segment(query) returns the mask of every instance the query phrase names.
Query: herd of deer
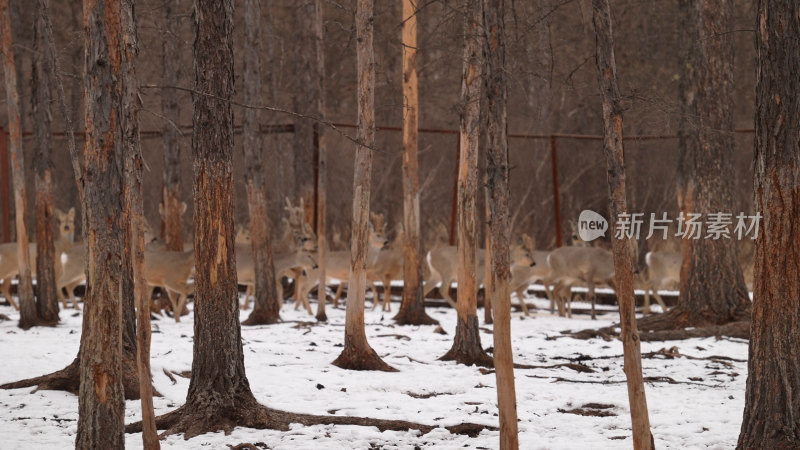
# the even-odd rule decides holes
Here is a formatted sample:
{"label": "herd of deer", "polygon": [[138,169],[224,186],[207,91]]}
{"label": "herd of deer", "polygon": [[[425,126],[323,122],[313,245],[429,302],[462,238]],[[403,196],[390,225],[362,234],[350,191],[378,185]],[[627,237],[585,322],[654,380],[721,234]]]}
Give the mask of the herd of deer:
{"label": "herd of deer", "polygon": [[[557,310],[560,316],[572,317],[572,288],[578,285],[587,286],[593,319],[595,315],[596,286],[614,288],[615,271],[611,252],[603,248],[588,246],[573,232],[573,245],[561,247],[549,252],[536,250],[534,240],[525,234],[511,250],[511,291],[515,293],[524,314],[529,315],[525,294],[532,283],[541,283],[550,302],[550,312]],[[282,279],[287,278],[294,280],[295,310],[302,306],[313,315],[308,294],[318,285],[317,240],[312,229],[303,219],[303,204],[296,206],[286,199],[287,218],[283,219],[284,233],[281,239],[273,244],[273,259],[279,298],[284,299]],[[151,302],[153,313],[161,313],[162,308],[173,311],[175,321],[188,312],[184,306],[193,292],[194,250],[170,251],[155,237],[151,227],[145,223],[145,275],[151,299],[156,286],[165,294],[170,303]],[[403,257],[404,233],[400,229],[391,243],[387,240],[384,216],[372,213],[366,264],[368,282],[373,292],[373,308],[377,308],[381,300],[375,284],[379,282],[383,287],[382,310],[391,311],[391,281],[403,279]],[[76,287],[85,282],[85,245],[74,240],[75,211],[73,207],[66,213],[57,210],[58,235],[55,243],[57,291],[64,308],[68,306],[68,298],[74,309],[80,309],[75,294]],[[650,293],[666,312],[666,306],[658,291],[678,287],[682,254],[669,251],[651,251],[646,254],[646,270],[636,276],[635,284],[645,292],[644,314],[650,314]],[[449,293],[451,284],[457,280],[457,250],[455,246],[439,245],[427,252],[424,268],[424,297],[438,286],[443,297],[453,307],[457,306]],[[248,309],[255,285],[256,273],[249,231],[239,227],[236,237],[236,260],[238,283],[246,288],[242,309]],[[19,273],[16,243],[0,244],[0,292],[14,308],[19,308],[11,295],[11,281]],[[339,280],[333,303],[337,307],[350,273],[350,252],[345,250],[325,252],[326,280]],[[477,250],[477,285],[482,285],[485,272],[485,250]],[[30,245],[31,274],[35,277],[36,246]],[[745,268],[745,276],[749,288],[752,281],[752,265]]]}

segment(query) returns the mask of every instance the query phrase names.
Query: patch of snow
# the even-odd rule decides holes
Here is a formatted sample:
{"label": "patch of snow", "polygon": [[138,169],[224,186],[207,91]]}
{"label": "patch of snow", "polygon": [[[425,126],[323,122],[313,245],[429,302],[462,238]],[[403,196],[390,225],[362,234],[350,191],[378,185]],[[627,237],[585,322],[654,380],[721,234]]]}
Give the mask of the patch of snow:
{"label": "patch of snow", "polygon": [[[282,311],[283,324],[241,328],[247,373],[254,395],[264,406],[296,412],[398,419],[445,426],[468,421],[497,426],[495,374],[482,374],[478,369],[438,360],[452,345],[456,315],[450,308],[427,308],[430,315],[440,321],[448,335],[435,334],[433,326],[396,326],[391,319],[399,307],[395,301],[392,314],[367,308],[365,322],[370,345],[399,373],[345,371],[330,364],[340,353],[344,330],[345,309],[327,308],[329,323],[317,325],[304,311],[295,311],[287,301]],[[521,449],[630,448],[632,444],[621,342],[593,339],[586,341],[562,337],[561,331],[609,326],[619,318],[611,312],[593,321],[583,314],[570,319],[549,315],[547,299],[526,298],[540,308],[530,318],[513,312],[512,331],[515,363],[550,366],[583,356],[611,358],[582,361],[596,372],[580,373],[565,367],[515,370]],[[670,377],[680,384],[647,382],[646,389],[652,431],[658,448],[730,448],[736,445],[744,403],[747,362],[676,359],[644,359],[644,377]],[[442,427],[422,436],[417,432],[381,432],[374,428],[351,426],[294,426],[287,432],[238,428],[229,435],[210,433],[185,441],[182,436],[168,436],[161,444],[163,449],[227,448],[227,444],[263,442],[271,448],[356,449],[375,447],[389,449],[498,447],[498,432],[486,431],[474,438],[452,435]],[[28,389],[0,390],[0,446],[4,449],[59,449],[73,447],[77,429],[78,399],[70,393]],[[0,384],[52,372],[68,365],[78,352],[82,315],[72,310],[60,311],[62,322],[57,328],[34,328],[25,332],[16,327],[18,315],[11,307],[0,306],[0,311],[13,319],[0,323],[4,369],[0,374]],[[193,322],[191,314],[178,323],[167,317],[153,322],[152,367],[155,388],[165,396],[153,399],[157,415],[169,412],[184,403],[190,380],[177,376],[174,386],[163,370],[178,372],[191,370]],[[719,355],[746,360],[747,341],[706,338],[672,342],[642,343],[642,354],[676,346],[682,354],[700,357]],[[608,404],[613,415],[601,417],[565,413],[588,403]],[[126,401],[126,424],[140,419],[140,401]],[[482,346],[492,347],[491,325],[481,324]],[[125,436],[127,448],[142,448],[140,433]]]}

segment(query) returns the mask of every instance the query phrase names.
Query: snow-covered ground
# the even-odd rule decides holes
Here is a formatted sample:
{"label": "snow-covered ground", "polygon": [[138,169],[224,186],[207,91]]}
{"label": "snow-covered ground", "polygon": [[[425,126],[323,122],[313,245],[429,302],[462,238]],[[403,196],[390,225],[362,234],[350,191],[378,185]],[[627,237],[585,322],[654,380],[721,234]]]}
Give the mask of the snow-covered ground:
{"label": "snow-covered ground", "polygon": [[[303,311],[294,311],[287,302],[282,312],[283,324],[242,328],[247,374],[257,400],[269,407],[304,413],[364,416],[386,419],[400,419],[445,426],[467,421],[497,426],[495,374],[436,360],[451,347],[456,312],[447,308],[429,308],[428,313],[440,321],[449,335],[434,334],[434,327],[394,326],[391,314],[368,310],[366,316],[368,340],[376,351],[400,372],[388,373],[346,371],[330,365],[342,348],[345,310],[328,308],[330,323],[319,325]],[[514,312],[512,326],[515,363],[551,366],[582,355],[614,357],[582,361],[595,371],[587,374],[564,367],[515,370],[521,449],[631,448],[630,421],[620,341],[554,339],[563,331],[610,325],[616,314],[606,314],[593,322],[585,315],[566,320],[541,311],[528,319]],[[730,448],[735,446],[741,422],[746,375],[746,362],[664,357],[643,360],[644,377],[668,377],[681,383],[648,382],[646,388],[651,424],[657,448]],[[260,448],[343,449],[498,448],[498,433],[486,431],[476,438],[452,435],[441,427],[425,435],[414,432],[380,432],[374,428],[347,426],[302,427],[298,425],[288,432],[237,428],[232,434],[210,433],[185,441],[182,436],[171,436],[162,441],[162,449],[227,449],[229,444],[254,443]],[[74,447],[79,400],[70,393],[28,389],[0,390],[0,449],[61,449]],[[39,327],[25,332],[16,327],[18,316],[10,307],[0,305],[0,311],[13,319],[0,323],[0,383],[48,373],[66,366],[75,356],[79,346],[81,315],[71,310],[61,312],[62,325],[53,329]],[[164,370],[179,372],[191,369],[193,320],[189,315],[178,325],[168,317],[153,323],[152,365],[155,388],[165,396],[155,399],[156,414],[166,413],[184,402],[190,380],[176,376],[176,385],[164,374]],[[718,355],[744,361],[748,355],[746,341],[706,339],[641,344],[643,353],[676,346],[681,354],[702,358]],[[605,416],[585,416],[566,412],[590,403],[610,405]],[[126,402],[127,423],[140,418],[140,402]],[[492,346],[491,326],[482,325],[483,347]],[[127,435],[127,448],[141,448],[141,435]],[[546,300],[529,300],[544,308]]]}

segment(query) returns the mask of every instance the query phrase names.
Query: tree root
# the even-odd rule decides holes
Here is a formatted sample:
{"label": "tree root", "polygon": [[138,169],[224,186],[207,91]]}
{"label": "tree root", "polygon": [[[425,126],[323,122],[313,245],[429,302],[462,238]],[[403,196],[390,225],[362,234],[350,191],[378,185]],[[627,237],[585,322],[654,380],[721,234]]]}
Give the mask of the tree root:
{"label": "tree root", "polygon": [[[160,437],[183,433],[185,440],[207,432],[222,431],[228,434],[237,426],[259,429],[272,429],[282,431],[288,431],[291,424],[300,424],[305,426],[322,425],[351,425],[375,427],[382,431],[403,431],[416,430],[425,434],[439,427],[400,420],[390,420],[345,416],[324,416],[294,413],[271,409],[258,404],[253,399],[235,407],[204,408],[197,406],[192,408],[185,405],[171,412],[156,418],[156,427],[160,430],[166,430]],[[484,430],[496,431],[497,427],[471,423],[463,423],[458,425],[443,427],[452,433],[474,437]],[[142,431],[142,422],[136,422],[126,426],[126,433],[137,433]]]}
{"label": "tree root", "polygon": [[369,370],[391,372],[398,372],[398,370],[389,365],[381,359],[379,355],[368,345],[364,348],[346,345],[342,352],[332,364],[343,369],[352,370]]}
{"label": "tree root", "polygon": [[[682,340],[692,338],[714,337],[719,338],[723,336],[749,339],[750,333],[749,311],[735,312],[728,321],[721,320],[708,316],[692,314],[677,307],[664,314],[648,316],[637,320],[640,341],[653,341]],[[598,329],[588,329],[565,334],[569,337],[580,339],[602,338],[608,340],[619,337],[619,325],[615,324],[611,326]]]}
{"label": "tree root", "polygon": [[[37,387],[34,391],[45,390],[64,391],[69,392],[75,395],[79,395],[80,381],[80,375],[79,360],[77,357],[65,368],[50,374],[40,376],[0,385],[0,389],[17,389],[29,387]],[[140,400],[138,371],[135,361],[127,357],[123,357],[123,386],[126,400]],[[153,395],[159,397],[162,395],[154,389]]]}

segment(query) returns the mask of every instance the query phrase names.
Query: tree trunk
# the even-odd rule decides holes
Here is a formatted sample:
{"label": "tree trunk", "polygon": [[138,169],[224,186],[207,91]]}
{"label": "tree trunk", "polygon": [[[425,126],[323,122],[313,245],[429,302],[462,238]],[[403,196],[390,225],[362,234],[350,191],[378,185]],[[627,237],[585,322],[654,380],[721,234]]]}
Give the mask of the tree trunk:
{"label": "tree trunk", "polygon": [[143,166],[139,132],[139,107],[138,83],[135,67],[135,59],[138,54],[138,41],[133,0],[121,0],[121,30],[123,69],[123,150],[125,165],[125,208],[127,229],[124,266],[129,267],[130,275],[123,280],[123,286],[129,285],[131,289],[127,297],[132,297],[136,306],[138,324],[136,336],[136,359],[144,429],[142,436],[144,450],[156,450],[160,448],[155,422],[150,364],[150,343],[151,339],[149,299],[147,295],[149,291],[144,276],[144,221],[142,192]]}
{"label": "tree trunk", "polygon": [[[162,114],[165,120],[162,131],[162,140],[164,148],[164,162],[162,182],[162,230],[165,243],[168,250],[177,251],[184,251],[183,238],[181,220],[183,212],[180,185],[181,178],[180,137],[180,132],[177,128],[180,118],[178,107],[177,91],[173,89],[161,89],[161,104]],[[180,59],[177,50],[177,37],[171,33],[166,31],[175,27],[176,18],[174,13],[181,10],[181,0],[174,0],[163,3],[164,27],[162,46],[163,50],[163,81],[166,86],[175,86],[179,85]]]}
{"label": "tree trunk", "polygon": [[[60,258],[55,247],[54,224],[55,211],[53,195],[52,124],[50,103],[52,99],[50,83],[51,69],[46,58],[43,31],[44,23],[40,9],[35,20],[34,61],[31,80],[32,98],[32,108],[35,119],[36,149],[35,170],[35,182],[36,194],[35,199],[37,256],[36,262],[37,282],[36,289],[37,293],[36,300],[37,313],[41,323],[55,325],[59,320],[59,310],[56,283],[56,259]],[[72,243],[61,243],[68,245]]]}
{"label": "tree trunk", "polygon": [[461,96],[460,141],[460,155],[457,192],[458,198],[458,272],[457,323],[453,346],[442,358],[464,364],[492,367],[493,363],[492,358],[482,349],[477,312],[477,246],[478,236],[477,223],[478,213],[477,206],[478,184],[478,146],[480,135],[480,108],[483,56],[481,39],[483,14],[480,0],[466,0],[465,8],[463,62]]}
{"label": "tree trunk", "polygon": [[[597,47],[596,60],[599,76],[604,132],[604,142],[603,146],[606,160],[609,195],[609,212],[612,231],[616,228],[616,219],[621,214],[627,213],[626,186],[623,141],[623,117],[617,80],[610,6],[607,0],[593,0],[593,15]],[[616,291],[620,308],[621,337],[624,353],[624,370],[627,380],[629,402],[632,424],[634,449],[654,449],[654,443],[650,427],[642,371],[640,344],[636,322],[634,293],[633,288],[633,250],[635,243],[626,237],[620,239],[612,239],[612,245],[616,282]]]}
{"label": "tree trunk", "polygon": [[[243,135],[243,148],[246,167],[246,176],[248,203],[255,273],[255,307],[243,325],[270,324],[279,322],[282,299],[278,299],[272,248],[270,238],[266,188],[263,172],[263,148],[260,130],[261,111],[253,108],[244,110]],[[243,78],[244,96],[250,101],[262,98],[261,67],[261,41],[260,30],[261,8],[258,0],[245,0],[245,53]]]}
{"label": "tree trunk", "polygon": [[86,104],[85,194],[83,206],[87,221],[88,250],[87,254],[88,274],[80,352],[80,379],[79,412],[76,448],[123,448],[124,398],[122,378],[122,303],[120,299],[123,249],[119,238],[125,228],[122,223],[123,199],[123,152],[120,129],[122,82],[120,34],[120,5],[118,1],[105,0],[96,2],[84,1],[85,56],[85,90],[87,99],[93,99]]}
{"label": "tree trunk", "polygon": [[[317,160],[317,193],[316,230],[318,242],[317,260],[319,273],[318,294],[318,301],[316,317],[317,321],[327,321],[326,308],[327,297],[326,292],[326,272],[325,261],[327,250],[327,142],[325,134],[325,127],[317,125],[317,149],[318,153]],[[316,59],[316,74],[317,108],[316,113],[321,120],[325,120],[326,114],[325,91],[324,17],[322,0],[314,0],[314,32]]]}
{"label": "tree trunk", "polygon": [[787,449],[800,447],[800,400],[797,395],[800,390],[800,361],[797,357],[800,346],[800,302],[800,278],[797,273],[800,269],[800,198],[798,194],[800,179],[797,169],[800,164],[800,103],[796,94],[800,89],[797,68],[800,64],[800,24],[797,20],[800,6],[796,0],[765,1],[758,2],[758,15],[756,31],[756,47],[758,55],[755,126],[755,172],[756,210],[764,215],[756,243],[755,264],[755,283],[744,416],[738,443],[740,449],[760,448]]}
{"label": "tree trunk", "polygon": [[484,270],[484,324],[493,324],[492,306],[490,293],[491,289],[492,256],[491,233],[491,224],[490,199],[488,187],[488,177],[484,175],[484,191],[485,209],[484,213],[485,219],[484,234],[485,253]]}
{"label": "tree trunk", "polygon": [[233,55],[233,0],[195,0],[195,36],[194,47],[195,73],[195,91],[202,94],[194,94],[193,140],[194,168],[195,281],[196,291],[192,375],[186,401],[179,409],[157,419],[157,427],[169,429],[168,434],[181,432],[188,438],[207,432],[223,430],[228,432],[238,425],[254,428],[266,428],[269,419],[266,409],[257,403],[251,391],[245,372],[241,335],[234,251],[233,195],[232,160],[234,145],[232,99],[234,88]]}
{"label": "tree trunk", "polygon": [[354,178],[353,218],[351,240],[351,266],[347,294],[344,350],[332,364],[345,369],[396,371],[384,362],[368,344],[365,331],[364,317],[366,278],[366,261],[370,228],[369,222],[372,152],[375,142],[375,68],[373,42],[374,13],[374,0],[358,0],[355,18],[358,85],[358,124],[357,139],[359,143],[356,148]]}
{"label": "tree trunk", "polygon": [[[395,318],[398,324],[407,325],[437,324],[438,322],[425,313],[421,281],[422,277],[420,223],[420,208],[418,154],[418,105],[417,32],[417,9],[415,0],[402,0],[402,58],[404,107],[403,122],[403,161],[404,229],[405,236],[403,253],[404,273],[403,301],[400,310]],[[390,295],[391,286],[384,286],[384,295]]]}
{"label": "tree trunk", "polygon": [[490,201],[491,264],[491,280],[489,289],[494,317],[494,363],[496,376],[500,427],[500,448],[504,450],[519,448],[515,388],[510,327],[510,280],[509,177],[507,131],[507,88],[505,55],[504,0],[483,0],[483,26],[486,60],[487,128],[488,147],[487,152],[487,183]]}
{"label": "tree trunk", "polygon": [[[314,89],[316,85],[313,79],[313,26],[314,2],[304,1],[294,4],[296,24],[294,38],[296,49],[294,57],[294,93],[293,97],[294,109],[297,113],[306,114],[313,113],[317,106],[317,94]],[[315,210],[314,205],[314,149],[313,145],[314,133],[313,123],[310,119],[295,117],[293,142],[294,152],[294,182],[295,192],[298,196],[297,202],[302,201],[304,210],[304,222],[313,226]]]}
{"label": "tree trunk", "polygon": [[22,146],[22,140],[21,119],[16,67],[12,37],[12,30],[11,13],[8,0],[1,0],[0,5],[2,12],[2,47],[9,128],[9,146],[12,171],[15,211],[15,221],[19,275],[18,292],[20,311],[19,328],[28,329],[39,324],[39,319],[33,293],[26,222],[27,200],[24,169],[24,158]]}
{"label": "tree trunk", "polygon": [[[686,25],[683,54],[686,80],[682,87],[683,115],[696,121],[683,120],[680,140],[681,154],[678,172],[680,209],[684,214],[700,213],[705,221],[710,213],[722,212],[735,214],[733,194],[734,173],[733,116],[733,35],[729,32],[733,26],[733,0],[700,1],[696,0],[683,0],[680,5]],[[678,306],[663,317],[651,319],[655,321],[668,321],[676,328],[716,325],[749,318],[750,303],[732,239],[705,239],[702,235],[700,239],[684,238],[682,244],[681,288]],[[640,323],[640,329],[652,328],[646,323]]]}
{"label": "tree trunk", "polygon": [[[84,204],[85,192],[82,165],[83,155],[75,144],[73,124],[70,114],[67,108],[63,85],[58,68],[58,62],[53,41],[53,32],[46,1],[39,0],[37,4],[40,12],[40,17],[44,25],[42,29],[45,47],[43,51],[53,70],[47,74],[52,75],[58,96],[59,109],[67,128],[67,143],[72,162],[72,166],[81,203]],[[122,338],[123,342],[122,382],[124,387],[125,398],[129,400],[139,399],[139,379],[135,361],[136,335],[132,302],[128,302],[123,305],[124,325]],[[81,350],[78,355],[66,368],[49,374],[0,385],[0,389],[15,389],[36,386],[38,390],[62,390],[78,395],[80,383],[80,368]],[[86,210],[82,208],[82,229],[87,236],[87,223]],[[89,241],[84,238],[84,246]],[[153,395],[160,395],[155,390]]]}

